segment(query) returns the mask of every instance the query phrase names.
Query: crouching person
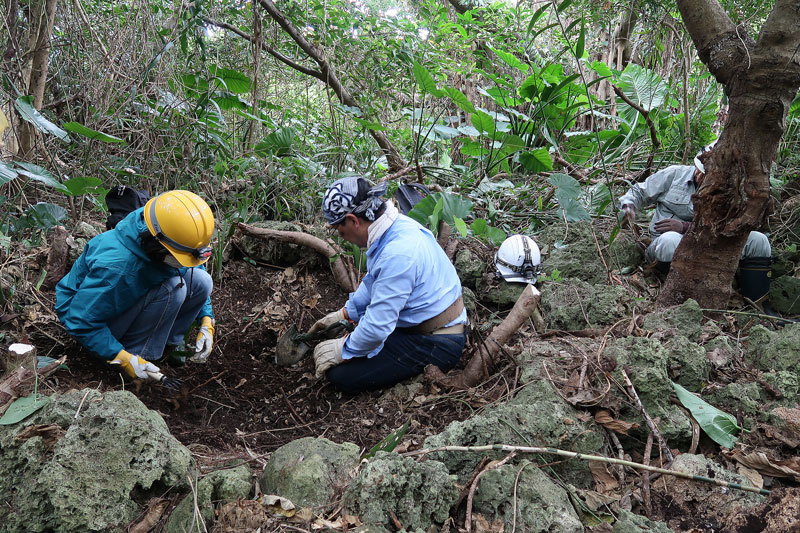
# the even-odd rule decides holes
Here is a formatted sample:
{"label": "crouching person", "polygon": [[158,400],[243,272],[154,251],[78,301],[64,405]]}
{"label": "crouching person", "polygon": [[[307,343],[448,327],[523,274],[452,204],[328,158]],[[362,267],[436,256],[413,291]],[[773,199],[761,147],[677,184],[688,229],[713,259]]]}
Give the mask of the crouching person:
{"label": "crouching person", "polygon": [[352,394],[390,386],[421,373],[426,365],[434,364],[446,373],[460,361],[466,337],[467,314],[463,305],[461,284],[454,267],[429,230],[399,212],[391,201],[381,199],[387,188],[386,183],[373,187],[362,177],[349,177],[338,180],[327,189],[323,201],[323,213],[329,225],[344,239],[366,249],[367,272],[356,291],[352,293],[343,308],[329,314],[316,322],[309,331],[317,331],[341,320],[349,320],[358,324],[349,336],[322,342],[313,350],[317,377],[325,376],[339,390]]}
{"label": "crouching person", "polygon": [[177,190],[161,194],[129,214],[113,229],[91,239],[69,272],[56,286],[56,314],[69,333],[101,360],[120,367],[130,378],[156,379],[159,368],[152,362],[161,359],[167,345],[182,346],[184,337],[194,321],[199,320],[200,330],[196,340],[196,353],[189,360],[205,362],[213,345],[214,321],[210,298],[213,282],[204,265],[211,255],[210,241],[214,228],[214,217],[207,203],[193,192]]}

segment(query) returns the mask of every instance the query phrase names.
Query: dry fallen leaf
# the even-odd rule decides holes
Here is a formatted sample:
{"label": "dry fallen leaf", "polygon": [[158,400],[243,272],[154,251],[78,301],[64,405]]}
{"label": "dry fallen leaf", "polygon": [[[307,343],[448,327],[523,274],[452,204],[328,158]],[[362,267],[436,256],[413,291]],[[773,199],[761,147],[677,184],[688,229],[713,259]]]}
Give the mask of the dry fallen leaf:
{"label": "dry fallen leaf", "polygon": [[296,511],[295,506],[289,499],[274,495],[262,495],[259,500],[263,507],[269,512],[275,515],[278,515],[290,518],[295,515]]}
{"label": "dry fallen leaf", "polygon": [[601,493],[606,493],[616,489],[619,485],[617,479],[608,472],[605,464],[594,461],[589,461],[589,467],[596,484],[597,491]]}
{"label": "dry fallen leaf", "polygon": [[622,434],[627,435],[630,429],[637,429],[640,425],[636,423],[632,423],[620,420],[614,419],[607,410],[599,410],[595,415],[595,420],[597,423],[610,430]]}
{"label": "dry fallen leaf", "polygon": [[747,467],[757,471],[761,474],[765,474],[774,477],[790,478],[796,481],[800,481],[800,457],[793,457],[787,460],[783,461],[778,460],[774,461],[770,459],[762,452],[755,452],[745,455],[737,451],[728,455],[738,462]]}
{"label": "dry fallen leaf", "polygon": [[315,294],[303,299],[302,304],[308,308],[315,308],[318,304],[319,300],[321,299],[321,295],[319,293],[315,293]]}
{"label": "dry fallen leaf", "polygon": [[763,488],[763,478],[757,471],[747,467],[741,464],[739,464],[737,468],[737,472],[744,477],[749,480],[752,486],[761,489]]}

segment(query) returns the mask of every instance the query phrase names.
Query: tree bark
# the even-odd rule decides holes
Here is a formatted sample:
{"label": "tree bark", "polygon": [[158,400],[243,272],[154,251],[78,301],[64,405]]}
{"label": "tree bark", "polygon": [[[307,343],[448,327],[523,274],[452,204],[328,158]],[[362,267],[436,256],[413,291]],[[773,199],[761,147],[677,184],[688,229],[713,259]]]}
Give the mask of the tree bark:
{"label": "tree bark", "polygon": [[[303,34],[289,21],[271,0],[259,0],[260,4],[278,24],[292,39],[317,65],[322,75],[320,79],[329,86],[344,105],[355,107],[361,107],[352,95],[344,86],[321,51],[307,40]],[[390,140],[380,131],[370,130],[368,131],[386,156],[390,171],[395,172],[407,167],[406,163]]]}
{"label": "tree bark", "polygon": [[659,299],[659,304],[672,305],[693,297],[702,307],[719,308],[727,305],[733,277],[748,234],[762,225],[769,213],[769,170],[777,154],[778,144],[784,132],[788,109],[800,86],[800,31],[800,3],[796,0],[777,0],[756,41],[752,40],[743,28],[737,28],[715,0],[677,0],[685,24],[702,60],[719,83],[723,84],[730,103],[729,114],[716,147],[703,159],[707,174],[693,200],[695,208],[693,223],[677,249],[665,287]]}
{"label": "tree bark", "polygon": [[[28,40],[29,48],[28,52],[31,56],[31,62],[27,77],[27,93],[33,96],[33,106],[38,110],[42,109],[49,65],[50,36],[54,23],[57,0],[40,0],[31,7],[32,18],[30,32]],[[20,157],[24,159],[30,158],[34,145],[36,130],[31,124],[24,122],[21,128],[21,133],[19,141],[20,149]]]}

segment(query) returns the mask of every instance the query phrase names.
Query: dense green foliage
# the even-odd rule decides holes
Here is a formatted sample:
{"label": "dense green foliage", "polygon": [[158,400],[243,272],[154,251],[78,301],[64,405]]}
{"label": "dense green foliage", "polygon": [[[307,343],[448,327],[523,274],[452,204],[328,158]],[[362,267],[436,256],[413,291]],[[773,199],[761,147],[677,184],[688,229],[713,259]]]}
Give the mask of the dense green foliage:
{"label": "dense green foliage", "polygon": [[[219,2],[168,3],[157,0],[136,4],[83,0],[81,13],[70,3],[59,4],[51,40],[49,73],[44,105],[37,111],[25,89],[26,56],[21,49],[3,64],[2,109],[17,131],[24,120],[39,130],[38,151],[23,159],[6,140],[0,170],[3,238],[49,227],[69,217],[77,221],[88,209],[103,209],[103,193],[117,182],[155,191],[178,187],[201,191],[215,206],[223,245],[237,221],[268,219],[313,221],[324,185],[342,174],[359,173],[377,181],[386,174],[389,163],[370,134],[382,133],[411,167],[405,177],[423,179],[471,202],[458,226],[461,235],[473,233],[496,241],[503,232],[534,230],[550,219],[579,220],[613,213],[615,185],[639,178],[652,158],[652,171],[671,163],[684,162],[719,133],[718,111],[726,104],[723,92],[700,63],[672,5],[646,2],[629,4],[578,2],[515,4],[479,2],[461,14],[446,2],[385,0],[282,2],[278,5],[289,24],[318,51],[358,105],[347,105],[312,72],[322,70],[259,3]],[[773,183],[779,188],[796,174],[800,104],[794,102]],[[629,38],[632,51],[624,65],[609,59],[618,18],[631,5],[639,18]],[[756,29],[772,6],[749,4],[726,6],[734,18]],[[20,3],[14,43],[22,48],[32,5]],[[626,96],[614,96],[609,83]]]}

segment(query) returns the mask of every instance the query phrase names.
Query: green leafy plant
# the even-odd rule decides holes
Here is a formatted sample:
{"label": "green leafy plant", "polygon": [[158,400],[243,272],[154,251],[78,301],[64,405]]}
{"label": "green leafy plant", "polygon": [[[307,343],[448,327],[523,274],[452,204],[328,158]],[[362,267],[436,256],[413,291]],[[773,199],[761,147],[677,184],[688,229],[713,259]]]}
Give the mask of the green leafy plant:
{"label": "green leafy plant", "polygon": [[390,433],[363,455],[360,459],[370,459],[379,451],[389,452],[393,451],[402,440],[406,433],[410,425],[411,419],[409,418],[403,426]]}
{"label": "green leafy plant", "polygon": [[673,381],[673,386],[677,396],[683,406],[687,408],[700,426],[712,440],[726,448],[733,448],[737,439],[736,432],[745,429],[738,425],[735,417],[712,406]]}
{"label": "green leafy plant", "polygon": [[12,403],[0,419],[0,425],[10,425],[18,423],[45,406],[50,402],[50,397],[39,395],[35,393],[28,396],[19,398]]}

